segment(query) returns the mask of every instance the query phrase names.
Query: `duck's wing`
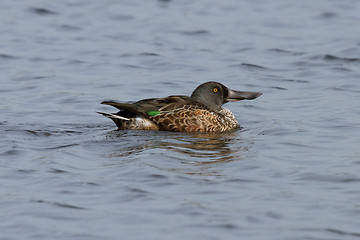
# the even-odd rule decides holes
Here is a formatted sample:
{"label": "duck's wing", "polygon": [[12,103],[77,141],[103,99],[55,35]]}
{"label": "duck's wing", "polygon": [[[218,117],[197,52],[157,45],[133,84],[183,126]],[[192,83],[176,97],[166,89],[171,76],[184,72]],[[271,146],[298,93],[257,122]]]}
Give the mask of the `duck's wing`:
{"label": "duck's wing", "polygon": [[139,114],[146,116],[152,116],[157,114],[163,111],[170,111],[178,106],[188,104],[192,101],[190,97],[186,96],[170,96],[163,98],[158,98],[144,99],[134,103],[121,103],[113,101],[104,101],[100,104],[110,105],[121,110],[118,114],[122,112],[122,113],[126,113]]}

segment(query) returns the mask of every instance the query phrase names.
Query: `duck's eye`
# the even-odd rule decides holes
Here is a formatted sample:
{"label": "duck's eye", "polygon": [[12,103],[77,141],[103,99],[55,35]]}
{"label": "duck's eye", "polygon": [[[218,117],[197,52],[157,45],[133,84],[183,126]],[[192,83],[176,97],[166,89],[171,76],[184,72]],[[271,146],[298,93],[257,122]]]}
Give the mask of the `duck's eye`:
{"label": "duck's eye", "polygon": [[219,89],[215,88],[214,87],[213,92],[217,93],[215,92],[218,92],[218,90]]}

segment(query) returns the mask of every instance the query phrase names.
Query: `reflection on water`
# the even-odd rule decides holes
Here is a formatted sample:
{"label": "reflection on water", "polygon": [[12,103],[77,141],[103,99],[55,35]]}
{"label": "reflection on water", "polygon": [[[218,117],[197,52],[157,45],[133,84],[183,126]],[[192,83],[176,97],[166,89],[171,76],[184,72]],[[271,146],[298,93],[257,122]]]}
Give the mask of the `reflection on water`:
{"label": "reflection on water", "polygon": [[169,132],[137,131],[112,131],[107,133],[105,138],[110,141],[114,149],[109,153],[108,157],[117,158],[126,156],[133,157],[138,160],[137,156],[141,153],[141,161],[148,165],[161,170],[188,174],[211,175],[219,175],[218,167],[227,163],[243,159],[242,154],[249,151],[252,143],[239,139],[239,135],[234,132],[215,134],[216,133],[206,134],[173,133]]}
{"label": "reflection on water", "polygon": [[177,156],[180,156],[176,153],[180,153],[186,159],[193,159],[197,157],[196,164],[209,164],[218,162],[229,161],[233,161],[235,153],[239,153],[239,150],[232,149],[230,145],[233,141],[235,137],[234,133],[227,133],[223,134],[183,134],[176,136],[172,138],[166,138],[162,140],[160,148],[173,151]]}

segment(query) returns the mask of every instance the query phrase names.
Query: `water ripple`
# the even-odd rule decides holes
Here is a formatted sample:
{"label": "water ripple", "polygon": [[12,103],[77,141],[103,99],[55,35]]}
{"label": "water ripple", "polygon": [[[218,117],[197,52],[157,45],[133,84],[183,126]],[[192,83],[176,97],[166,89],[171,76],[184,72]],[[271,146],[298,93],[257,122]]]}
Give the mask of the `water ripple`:
{"label": "water ripple", "polygon": [[58,13],[54,11],[44,8],[37,7],[36,7],[29,8],[30,11],[38,15],[43,15],[41,16],[48,15],[57,15]]}
{"label": "water ripple", "polygon": [[360,178],[356,176],[340,175],[328,175],[317,173],[304,173],[297,177],[296,180],[301,181],[309,181],[326,182],[341,183],[360,182]]}
{"label": "water ripple", "polygon": [[211,33],[207,30],[192,30],[188,31],[185,31],[179,32],[185,35],[191,35],[189,36],[198,35],[203,35]]}
{"label": "water ripple", "polygon": [[50,204],[54,205],[58,207],[65,208],[75,209],[82,210],[86,210],[86,208],[81,207],[66,203],[53,202],[42,200],[36,200],[33,202],[39,203]]}
{"label": "water ripple", "polygon": [[271,52],[279,53],[283,54],[295,56],[303,55],[306,53],[304,52],[299,52],[287,50],[276,48],[272,48],[268,50]]}
{"label": "water ripple", "polygon": [[355,58],[339,57],[334,55],[326,54],[323,58],[324,60],[328,61],[332,61],[349,62],[360,62],[360,58]]}
{"label": "water ripple", "polygon": [[8,54],[0,53],[0,59],[9,60],[14,60],[22,58],[14,55],[12,55]]}

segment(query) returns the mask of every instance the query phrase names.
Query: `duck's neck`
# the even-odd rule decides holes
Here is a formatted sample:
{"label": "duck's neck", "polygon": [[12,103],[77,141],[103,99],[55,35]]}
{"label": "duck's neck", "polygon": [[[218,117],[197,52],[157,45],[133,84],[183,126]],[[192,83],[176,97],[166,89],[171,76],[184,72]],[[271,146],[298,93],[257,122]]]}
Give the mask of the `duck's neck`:
{"label": "duck's neck", "polygon": [[222,108],[220,104],[220,106],[212,101],[210,101],[205,97],[204,97],[201,95],[197,95],[193,93],[191,96],[191,98],[197,102],[202,104],[204,105],[212,111],[217,112],[219,112]]}

